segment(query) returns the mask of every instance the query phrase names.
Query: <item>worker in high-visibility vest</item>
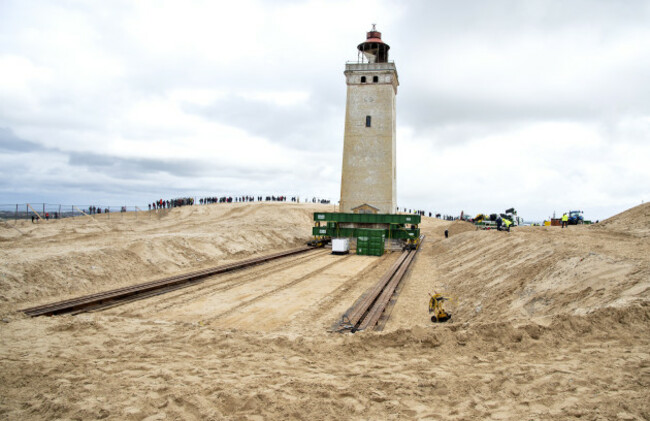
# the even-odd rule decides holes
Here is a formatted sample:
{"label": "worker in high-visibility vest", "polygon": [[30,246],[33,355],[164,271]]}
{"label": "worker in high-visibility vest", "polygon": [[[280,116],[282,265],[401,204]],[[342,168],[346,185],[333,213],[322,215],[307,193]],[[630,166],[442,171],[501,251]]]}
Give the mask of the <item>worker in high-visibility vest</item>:
{"label": "worker in high-visibility vest", "polygon": [[562,228],[567,227],[568,227],[568,214],[566,213],[564,213],[561,219],[562,223]]}

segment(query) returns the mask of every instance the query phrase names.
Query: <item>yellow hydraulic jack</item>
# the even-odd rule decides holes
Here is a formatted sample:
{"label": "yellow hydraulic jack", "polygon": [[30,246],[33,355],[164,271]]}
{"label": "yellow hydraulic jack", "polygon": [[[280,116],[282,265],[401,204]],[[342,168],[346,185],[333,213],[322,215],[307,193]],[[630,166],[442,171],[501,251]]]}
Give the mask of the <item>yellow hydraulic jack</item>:
{"label": "yellow hydraulic jack", "polygon": [[443,302],[448,300],[448,298],[442,296],[442,294],[434,293],[433,295],[429,294],[431,298],[429,302],[429,314],[434,313],[431,317],[431,321],[435,323],[439,323],[448,321],[451,317],[451,313],[446,312],[443,307]]}
{"label": "yellow hydraulic jack", "polygon": [[420,240],[419,238],[416,238],[412,239],[408,239],[404,247],[403,246],[403,250],[417,250],[418,246],[419,246]]}

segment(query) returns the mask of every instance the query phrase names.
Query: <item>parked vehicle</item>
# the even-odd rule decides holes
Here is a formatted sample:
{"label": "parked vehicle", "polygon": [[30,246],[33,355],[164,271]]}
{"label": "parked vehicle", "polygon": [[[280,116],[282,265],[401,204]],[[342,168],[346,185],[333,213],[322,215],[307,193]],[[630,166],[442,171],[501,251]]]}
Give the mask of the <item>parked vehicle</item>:
{"label": "parked vehicle", "polygon": [[569,225],[573,225],[584,224],[584,220],[583,211],[579,210],[572,210],[574,211],[569,211],[569,216],[568,223]]}

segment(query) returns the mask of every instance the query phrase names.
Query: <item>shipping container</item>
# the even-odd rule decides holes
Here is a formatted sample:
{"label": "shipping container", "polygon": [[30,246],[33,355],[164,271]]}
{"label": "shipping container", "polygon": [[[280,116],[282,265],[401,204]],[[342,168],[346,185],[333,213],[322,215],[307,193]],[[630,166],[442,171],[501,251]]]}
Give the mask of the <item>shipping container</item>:
{"label": "shipping container", "polygon": [[357,255],[369,255],[380,256],[384,254],[385,240],[385,230],[377,229],[357,229]]}

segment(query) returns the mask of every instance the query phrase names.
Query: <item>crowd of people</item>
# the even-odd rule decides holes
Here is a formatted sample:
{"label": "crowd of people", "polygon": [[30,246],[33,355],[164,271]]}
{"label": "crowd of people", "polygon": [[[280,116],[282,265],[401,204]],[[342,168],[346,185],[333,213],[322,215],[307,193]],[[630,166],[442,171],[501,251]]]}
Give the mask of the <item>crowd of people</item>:
{"label": "crowd of people", "polygon": [[[246,195],[242,196],[222,196],[204,197],[197,200],[197,204],[204,205],[222,203],[271,202],[289,202],[300,203],[301,199],[297,196],[288,197],[283,195],[275,195],[259,196]],[[190,197],[185,197],[166,200],[160,199],[148,205],[150,210],[165,209],[195,204],[195,199]],[[462,212],[460,217],[449,215],[445,215],[428,211],[408,208],[397,207],[395,211],[424,216],[433,217],[449,221],[463,219]],[[301,200],[306,203],[331,204],[331,200],[314,197],[308,197]],[[101,213],[101,209],[93,207],[90,208],[90,213]],[[104,212],[108,212],[107,208]]]}
{"label": "crowd of people", "polygon": [[199,199],[199,204],[207,204],[222,203],[245,202],[251,202],[255,201],[255,198],[251,196],[232,197],[232,196],[222,197],[208,197]]}
{"label": "crowd of people", "polygon": [[[233,203],[256,202],[285,202],[290,201],[296,203],[300,203],[300,198],[297,196],[289,197],[282,195],[254,196],[247,195],[243,196],[237,196],[205,197],[198,199],[198,204]],[[165,209],[189,205],[194,205],[194,198],[179,198],[166,200],[160,199],[148,205],[149,210]],[[330,200],[313,197],[311,203],[330,204]],[[310,200],[306,198],[305,202],[309,202]]]}
{"label": "crowd of people", "polygon": [[194,204],[194,198],[188,197],[183,198],[178,198],[166,200],[160,199],[148,205],[150,210],[155,209],[153,210],[160,209],[166,209]]}
{"label": "crowd of people", "polygon": [[401,212],[423,216],[433,217],[444,220],[448,221],[452,221],[460,219],[465,219],[462,212],[460,217],[456,216],[447,215],[443,215],[439,213],[428,212],[423,210],[418,210],[414,209],[404,208],[397,207],[397,212]]}
{"label": "crowd of people", "polygon": [[[237,196],[233,197],[231,196],[223,197],[208,197],[199,199],[200,204],[227,203],[256,202],[269,201],[278,202],[276,201],[284,202],[288,201],[286,196]],[[295,202],[297,197],[292,197],[291,201]]]}
{"label": "crowd of people", "polygon": [[[300,203],[300,197],[296,196],[289,197],[282,195],[253,196],[249,195],[237,196],[205,197],[198,199],[198,204],[233,203],[256,202],[286,202],[290,201],[296,203]],[[150,209],[159,209],[194,204],[194,200],[191,198],[183,198],[185,199],[162,200],[162,199],[150,205]],[[330,204],[330,200],[313,197],[310,199],[308,198],[303,201],[306,203],[312,202],[310,203]]]}
{"label": "crowd of people", "polygon": [[[45,212],[43,215],[46,221],[49,221],[50,217],[51,217],[54,219],[59,219],[60,217],[59,212],[54,211],[52,215],[52,217],[49,212]],[[34,215],[32,215],[31,218],[32,223],[38,222],[38,219],[40,219],[40,216],[38,217]]]}
{"label": "crowd of people", "polygon": [[[282,195],[277,195],[258,196],[247,195],[243,196],[222,196],[204,197],[197,200],[198,204],[202,205],[222,203],[271,202],[285,202],[290,201],[296,203],[301,203],[300,197],[296,196],[289,197]],[[194,198],[187,197],[166,200],[160,199],[148,205],[150,210],[164,209],[196,204]],[[424,216],[434,217],[439,219],[450,220],[458,219],[458,217],[429,212],[422,210],[396,207],[397,212],[402,212]],[[331,204],[331,200],[314,197],[308,198],[303,199],[303,203]]]}
{"label": "crowd of people", "polygon": [[[92,215],[95,214],[101,214],[102,212],[102,208],[97,206],[93,206],[95,205],[88,207],[88,214]],[[110,211],[110,209],[109,208],[105,208],[103,212],[105,213],[109,213]]]}

